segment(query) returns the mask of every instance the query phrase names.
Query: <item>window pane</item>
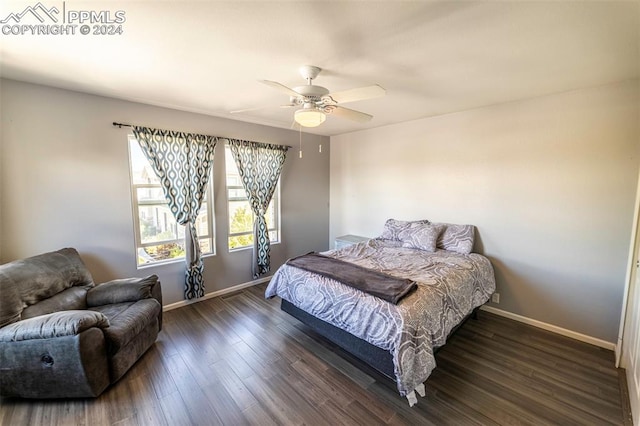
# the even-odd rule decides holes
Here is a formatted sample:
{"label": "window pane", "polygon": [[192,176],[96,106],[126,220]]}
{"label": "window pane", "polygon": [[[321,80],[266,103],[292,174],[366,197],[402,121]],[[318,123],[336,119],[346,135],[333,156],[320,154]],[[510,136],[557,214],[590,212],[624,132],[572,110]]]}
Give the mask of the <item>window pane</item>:
{"label": "window pane", "polygon": [[229,237],[229,249],[235,249],[254,245],[253,244],[253,234]]}
{"label": "window pane", "polygon": [[265,217],[267,224],[268,229],[272,229],[275,228],[275,223],[276,219],[275,212],[275,204],[273,198],[269,205],[268,209],[265,215]]}
{"label": "window pane", "polygon": [[202,254],[207,254],[212,252],[211,238],[200,238],[199,241],[200,248]]}
{"label": "window pane", "polygon": [[248,201],[233,201],[229,203],[229,227],[230,233],[251,232],[253,229],[253,215],[249,205]]}
{"label": "window pane", "polygon": [[230,186],[238,185],[242,185],[240,181],[235,185],[229,178],[235,176],[239,176],[236,164],[230,149],[228,145],[225,145],[225,162],[227,178],[227,185]]}
{"label": "window pane", "polygon": [[134,184],[147,184],[149,183],[160,184],[159,180],[156,176],[148,161],[144,155],[137,141],[133,137],[130,141],[131,164],[132,182]]}
{"label": "window pane", "polygon": [[183,243],[172,242],[172,243],[143,247],[138,248],[138,264],[141,265],[147,264],[152,262],[175,259],[175,258],[184,257],[185,253]]}
{"label": "window pane", "polygon": [[158,204],[166,204],[166,199],[162,190],[160,187],[145,187],[136,189],[137,197],[139,203],[143,203],[154,202]]}
{"label": "window pane", "polygon": [[247,199],[246,191],[242,188],[229,188],[228,191],[228,196],[230,200],[238,198]]}
{"label": "window pane", "polygon": [[[199,237],[202,236],[208,236],[209,232],[208,219],[208,204],[205,202],[203,202],[200,209],[195,225],[196,227],[196,231]],[[203,253],[205,252],[203,249]]]}
{"label": "window pane", "polygon": [[179,239],[184,239],[186,234],[185,227],[182,225],[177,225],[177,234]]}
{"label": "window pane", "polygon": [[168,240],[174,240],[180,237],[178,230],[178,226],[173,215],[167,205],[139,206],[139,223],[141,242],[145,243]]}

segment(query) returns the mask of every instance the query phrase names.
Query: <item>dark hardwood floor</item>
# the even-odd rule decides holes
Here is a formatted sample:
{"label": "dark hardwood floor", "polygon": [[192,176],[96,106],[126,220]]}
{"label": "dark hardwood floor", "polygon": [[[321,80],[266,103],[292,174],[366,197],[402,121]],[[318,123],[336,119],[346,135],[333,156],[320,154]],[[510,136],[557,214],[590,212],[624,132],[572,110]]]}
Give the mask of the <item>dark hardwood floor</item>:
{"label": "dark hardwood floor", "polygon": [[2,425],[201,425],[286,424],[305,425],[376,424],[409,425],[583,424],[588,425],[631,424],[623,372],[615,369],[612,352],[481,311],[478,320],[469,320],[437,355],[438,366],[426,383],[427,395],[412,408],[397,393],[393,384],[364,372],[345,359],[340,351],[313,334],[302,324],[279,309],[279,299],[264,300],[264,284],[240,292],[190,305],[165,313],[164,329],[156,343],[124,377],[97,399],[32,401],[15,399],[0,399],[0,421]]}

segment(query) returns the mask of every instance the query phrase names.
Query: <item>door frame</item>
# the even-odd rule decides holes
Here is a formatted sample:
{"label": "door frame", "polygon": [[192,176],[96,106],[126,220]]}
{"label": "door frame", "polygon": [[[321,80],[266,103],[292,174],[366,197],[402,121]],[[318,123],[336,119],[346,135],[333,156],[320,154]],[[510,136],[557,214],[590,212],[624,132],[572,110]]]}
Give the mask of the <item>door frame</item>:
{"label": "door frame", "polygon": [[630,241],[627,270],[625,280],[625,286],[624,290],[618,336],[615,349],[615,367],[619,368],[622,355],[622,349],[630,291],[636,279],[638,252],[640,244],[639,222],[640,220],[640,171],[639,171],[634,211],[632,229]]}

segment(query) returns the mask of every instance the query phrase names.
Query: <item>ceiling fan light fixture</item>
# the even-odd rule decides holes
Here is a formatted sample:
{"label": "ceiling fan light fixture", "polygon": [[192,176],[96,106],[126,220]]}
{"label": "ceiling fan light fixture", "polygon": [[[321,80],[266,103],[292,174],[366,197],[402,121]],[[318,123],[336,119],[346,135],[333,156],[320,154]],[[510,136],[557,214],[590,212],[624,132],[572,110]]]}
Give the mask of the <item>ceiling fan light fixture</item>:
{"label": "ceiling fan light fixture", "polygon": [[296,122],[300,125],[304,127],[316,127],[323,123],[326,119],[326,114],[322,111],[316,108],[308,108],[306,109],[301,109],[296,111],[294,117]]}

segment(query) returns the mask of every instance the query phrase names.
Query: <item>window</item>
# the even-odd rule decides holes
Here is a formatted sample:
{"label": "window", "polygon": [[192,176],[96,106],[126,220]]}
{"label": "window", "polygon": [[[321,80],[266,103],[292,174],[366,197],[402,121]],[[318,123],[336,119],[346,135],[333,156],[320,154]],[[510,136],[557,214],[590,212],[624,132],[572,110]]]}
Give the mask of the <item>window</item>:
{"label": "window", "polygon": [[[228,242],[229,250],[235,250],[253,246],[253,231],[254,217],[234,159],[229,146],[225,144],[225,156],[226,178],[229,220],[229,231]],[[266,219],[271,243],[280,243],[280,185],[278,183],[266,214]]]}
{"label": "window", "polygon": [[[135,138],[131,135],[129,139],[134,224],[137,259],[137,266],[149,265],[184,258],[185,254],[185,227],[178,224],[170,210],[159,181]],[[213,233],[213,207],[208,201],[213,199],[211,179],[196,222],[196,228],[202,254],[214,254]]]}

